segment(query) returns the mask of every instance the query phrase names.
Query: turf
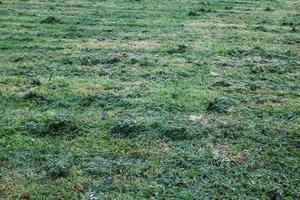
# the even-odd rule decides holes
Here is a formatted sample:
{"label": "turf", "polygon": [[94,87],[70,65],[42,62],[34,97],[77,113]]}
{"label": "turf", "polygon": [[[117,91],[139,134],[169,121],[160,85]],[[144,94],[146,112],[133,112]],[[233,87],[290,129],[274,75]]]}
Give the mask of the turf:
{"label": "turf", "polygon": [[153,0],[0,0],[0,199],[227,199],[300,199],[300,44],[300,2],[296,0],[175,0],[169,1]]}

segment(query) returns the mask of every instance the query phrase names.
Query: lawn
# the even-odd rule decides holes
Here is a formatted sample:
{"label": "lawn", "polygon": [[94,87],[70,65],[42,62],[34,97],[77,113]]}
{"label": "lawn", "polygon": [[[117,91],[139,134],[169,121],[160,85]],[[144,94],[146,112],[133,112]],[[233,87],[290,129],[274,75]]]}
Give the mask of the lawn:
{"label": "lawn", "polygon": [[208,199],[253,199],[287,200],[300,199],[300,2],[295,0],[109,0],[0,0],[0,200],[79,199],[95,200],[102,199]]}

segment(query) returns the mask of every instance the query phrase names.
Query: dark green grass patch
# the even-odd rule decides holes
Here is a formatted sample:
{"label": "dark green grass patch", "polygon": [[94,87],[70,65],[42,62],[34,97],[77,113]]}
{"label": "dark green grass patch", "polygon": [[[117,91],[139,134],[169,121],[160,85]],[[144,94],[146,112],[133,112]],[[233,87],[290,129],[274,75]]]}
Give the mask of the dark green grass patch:
{"label": "dark green grass patch", "polygon": [[83,94],[81,98],[80,96],[80,102],[79,104],[84,107],[94,106],[100,108],[102,108],[108,110],[118,108],[126,108],[128,109],[132,107],[132,103],[126,99],[126,98],[121,95],[116,94],[112,92],[105,92],[104,90],[104,92],[93,94],[86,95],[85,97]]}
{"label": "dark green grass patch", "polygon": [[69,156],[64,155],[60,155],[58,158],[51,160],[50,160],[49,164],[45,167],[46,169],[47,174],[50,178],[55,179],[62,178],[66,178],[70,173],[73,162],[72,158]]}
{"label": "dark green grass patch", "polygon": [[136,124],[138,123],[134,121],[124,120],[126,121],[118,122],[111,127],[108,133],[109,137],[123,137],[127,138],[128,137],[130,138],[140,134],[145,130],[144,126],[141,124]]}
{"label": "dark green grass patch", "polygon": [[43,23],[50,24],[56,23],[59,23],[61,21],[59,19],[53,16],[48,16],[50,17],[47,17],[39,22]]}
{"label": "dark green grass patch", "polygon": [[61,114],[47,114],[47,113],[41,116],[37,116],[27,120],[20,128],[24,133],[29,133],[38,136],[54,136],[71,137],[71,138],[79,135],[79,134],[84,132],[85,128],[85,124],[74,117],[69,115]]}
{"label": "dark green grass patch", "polygon": [[234,101],[230,99],[226,98],[218,98],[214,99],[210,101],[209,102],[206,109],[207,109],[207,111],[217,112],[221,113],[229,111],[227,110],[229,109],[235,105]]}

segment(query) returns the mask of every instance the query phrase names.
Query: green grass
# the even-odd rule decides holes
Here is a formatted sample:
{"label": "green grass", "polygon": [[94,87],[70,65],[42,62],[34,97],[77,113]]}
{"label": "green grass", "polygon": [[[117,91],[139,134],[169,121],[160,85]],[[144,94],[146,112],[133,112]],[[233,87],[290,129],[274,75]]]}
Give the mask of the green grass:
{"label": "green grass", "polygon": [[175,0],[169,1],[155,0],[0,0],[0,199],[272,199],[300,199],[300,44],[300,2],[295,0],[258,0],[254,1],[234,0]]}

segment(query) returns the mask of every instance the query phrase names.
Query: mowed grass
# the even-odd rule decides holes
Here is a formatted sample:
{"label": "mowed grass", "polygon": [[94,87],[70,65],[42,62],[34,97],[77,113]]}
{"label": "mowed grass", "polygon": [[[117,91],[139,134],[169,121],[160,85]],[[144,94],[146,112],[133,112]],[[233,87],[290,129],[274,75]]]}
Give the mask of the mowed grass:
{"label": "mowed grass", "polygon": [[135,0],[0,0],[0,199],[222,199],[300,199],[300,44],[300,2],[295,0],[258,0],[254,1],[236,0]]}

